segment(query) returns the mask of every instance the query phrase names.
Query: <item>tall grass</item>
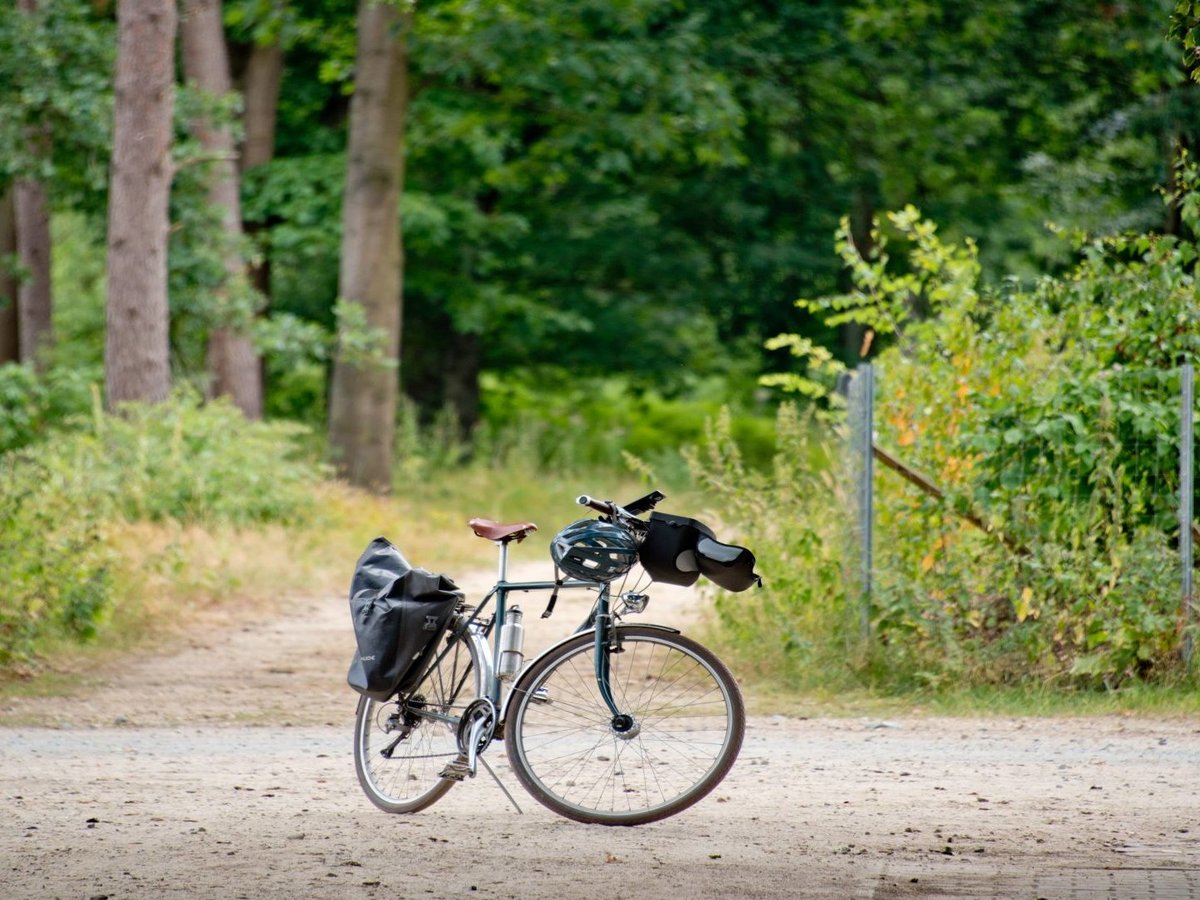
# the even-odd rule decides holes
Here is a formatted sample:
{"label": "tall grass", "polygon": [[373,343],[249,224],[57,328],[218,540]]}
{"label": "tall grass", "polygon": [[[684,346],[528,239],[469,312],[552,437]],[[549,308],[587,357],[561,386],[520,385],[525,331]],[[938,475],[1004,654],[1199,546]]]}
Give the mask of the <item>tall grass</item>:
{"label": "tall grass", "polygon": [[125,417],[107,416],[96,405],[90,418],[59,423],[41,440],[0,456],[0,568],[6,584],[0,599],[0,671],[22,671],[34,665],[40,643],[58,638],[85,640],[95,637],[119,601],[133,592],[120,590],[133,572],[152,571],[158,560],[132,548],[126,537],[137,524],[147,522],[211,528],[247,528],[273,523],[296,524],[315,514],[313,487],[321,481],[322,469],[292,453],[293,427],[248,422],[227,403],[202,404],[195,397],[181,396],[151,409],[131,409]]}
{"label": "tall grass", "polygon": [[839,688],[852,685],[863,653],[842,578],[841,511],[846,505],[843,488],[833,476],[829,462],[832,435],[811,414],[801,414],[795,405],[785,403],[778,412],[777,452],[771,467],[755,468],[745,462],[726,415],[710,421],[704,448],[688,455],[698,494],[727,529],[720,537],[746,544],[756,553],[764,587],[738,594],[714,590],[715,626],[707,637],[735,662],[739,672],[760,683],[780,686],[789,691]]}

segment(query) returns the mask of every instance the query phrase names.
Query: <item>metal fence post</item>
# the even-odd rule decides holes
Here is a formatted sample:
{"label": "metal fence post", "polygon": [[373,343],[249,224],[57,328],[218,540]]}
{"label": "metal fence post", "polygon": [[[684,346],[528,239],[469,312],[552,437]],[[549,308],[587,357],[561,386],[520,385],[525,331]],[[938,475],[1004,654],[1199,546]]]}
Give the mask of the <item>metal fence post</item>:
{"label": "metal fence post", "polygon": [[875,394],[874,371],[871,364],[863,363],[858,366],[856,378],[861,415],[857,450],[860,461],[860,475],[858,487],[858,511],[861,546],[861,590],[859,624],[861,637],[864,641],[870,638],[870,619],[869,610],[872,594],[873,550],[873,462],[873,414]]}
{"label": "metal fence post", "polygon": [[1194,492],[1194,468],[1193,459],[1194,437],[1194,369],[1192,363],[1186,363],[1181,368],[1180,479],[1179,515],[1180,519],[1180,553],[1182,600],[1182,610],[1185,627],[1183,654],[1185,665],[1191,666],[1194,650],[1194,638],[1190,627],[1194,622],[1193,553],[1192,525],[1194,518],[1193,502]]}

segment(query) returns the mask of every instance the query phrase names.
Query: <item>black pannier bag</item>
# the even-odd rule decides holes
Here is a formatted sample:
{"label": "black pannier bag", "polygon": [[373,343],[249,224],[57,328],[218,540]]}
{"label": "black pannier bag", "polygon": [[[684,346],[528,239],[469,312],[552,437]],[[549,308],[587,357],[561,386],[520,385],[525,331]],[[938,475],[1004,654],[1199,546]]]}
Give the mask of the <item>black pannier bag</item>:
{"label": "black pannier bag", "polygon": [[639,559],[648,575],[655,581],[684,586],[693,585],[701,574],[727,590],[743,591],[755,584],[761,584],[761,578],[754,573],[755,557],[748,549],[719,542],[710,527],[694,519],[654,511],[649,518],[647,534],[639,550]]}
{"label": "black pannier bag", "polygon": [[357,651],[350,666],[347,681],[353,689],[375,700],[383,701],[399,691],[412,690],[430,662],[457,606],[465,596],[449,578],[410,565],[397,548],[382,536],[373,541],[358,560],[351,585],[349,602],[357,644]]}

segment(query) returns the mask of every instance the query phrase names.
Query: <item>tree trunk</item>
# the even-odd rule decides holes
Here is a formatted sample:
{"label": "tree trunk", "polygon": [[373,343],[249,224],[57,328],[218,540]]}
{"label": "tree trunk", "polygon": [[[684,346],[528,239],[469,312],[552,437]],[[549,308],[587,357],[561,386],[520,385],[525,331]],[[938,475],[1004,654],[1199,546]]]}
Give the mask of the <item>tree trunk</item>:
{"label": "tree trunk", "polygon": [[[221,212],[226,239],[224,249],[227,292],[245,282],[246,274],[241,252],[242,233],[239,188],[234,141],[229,129],[199,119],[190,125],[196,138],[213,159],[210,163],[209,203]],[[222,98],[233,91],[224,33],[220,0],[186,0],[181,26],[184,72],[189,82],[210,95]],[[262,386],[260,362],[245,325],[226,324],[213,330],[209,337],[208,364],[214,396],[229,396],[248,418],[262,418]]]}
{"label": "tree trunk", "polygon": [[40,370],[44,368],[46,352],[52,343],[52,299],[50,273],[51,239],[49,225],[49,214],[45,187],[39,182],[22,179],[14,184],[17,256],[22,272],[17,291],[17,312],[22,362],[31,362]]}
{"label": "tree trunk", "polygon": [[14,201],[11,190],[0,193],[0,364],[19,361],[19,350],[17,308],[17,281],[14,273],[6,263],[16,255],[16,229]]}
{"label": "tree trunk", "polygon": [[448,406],[452,408],[464,437],[469,436],[479,420],[480,387],[479,378],[482,361],[482,343],[479,334],[460,332],[449,314],[436,303],[406,304],[403,328],[405,339],[401,354],[403,375],[402,384],[404,393],[418,405],[423,419],[430,419]]}
{"label": "tree trunk", "polygon": [[[17,287],[17,318],[22,362],[31,362],[40,370],[44,368],[46,352],[52,343],[51,241],[46,187],[40,182],[30,179],[18,179],[14,186],[16,233],[16,252],[22,274]],[[44,129],[31,128],[26,135],[33,157],[43,159],[48,157],[50,149],[49,133]],[[26,14],[34,14],[38,8],[38,0],[18,0],[18,8]]]}
{"label": "tree trunk", "polygon": [[347,358],[340,353],[335,361],[330,400],[330,446],[336,467],[352,483],[381,493],[391,489],[392,453],[398,383],[396,368],[399,353],[402,298],[402,237],[399,216],[399,199],[403,178],[402,150],[407,102],[407,55],[401,15],[392,6],[359,0],[355,91],[351,103],[339,289],[341,300],[362,306],[368,327],[385,336],[386,364]]}
{"label": "tree trunk", "polygon": [[[274,155],[277,112],[283,72],[283,50],[277,39],[274,43],[267,45],[254,44],[251,48],[244,75],[244,110],[243,117],[245,136],[240,163],[243,172],[271,161]],[[247,272],[251,285],[263,299],[265,306],[269,308],[271,300],[271,271],[269,246],[262,239],[266,232],[265,223],[242,221],[243,229],[248,238],[259,250],[258,258],[248,264]],[[266,369],[260,365],[260,379],[266,392]]]}
{"label": "tree trunk", "polygon": [[172,168],[170,156],[174,91],[174,46],[177,15],[174,0],[117,0],[118,31],[113,152],[109,194],[107,312],[105,363],[107,402],[112,409],[128,401],[160,402],[169,394],[167,274],[168,202]]}
{"label": "tree trunk", "polygon": [[266,45],[255,44],[251,49],[244,76],[244,118],[245,140],[241,156],[242,172],[273,160],[276,129],[276,119],[283,72],[283,52],[279,42]]}

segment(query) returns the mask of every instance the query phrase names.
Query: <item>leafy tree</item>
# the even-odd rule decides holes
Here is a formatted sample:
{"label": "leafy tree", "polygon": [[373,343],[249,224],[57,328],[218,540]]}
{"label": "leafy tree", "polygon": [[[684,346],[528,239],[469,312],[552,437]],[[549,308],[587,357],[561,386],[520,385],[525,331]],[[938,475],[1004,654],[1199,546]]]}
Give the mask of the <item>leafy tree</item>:
{"label": "leafy tree", "polygon": [[[15,258],[19,270],[15,294],[21,359],[43,366],[48,360],[46,352],[52,344],[51,243],[49,225],[50,205],[56,194],[63,201],[86,195],[94,201],[97,188],[103,184],[103,166],[109,137],[107,111],[110,94],[111,30],[87,4],[71,0],[22,0],[0,10],[0,108],[6,110],[0,121],[0,185],[12,185],[15,221]],[[13,271],[10,263],[0,259],[0,267]]]}

